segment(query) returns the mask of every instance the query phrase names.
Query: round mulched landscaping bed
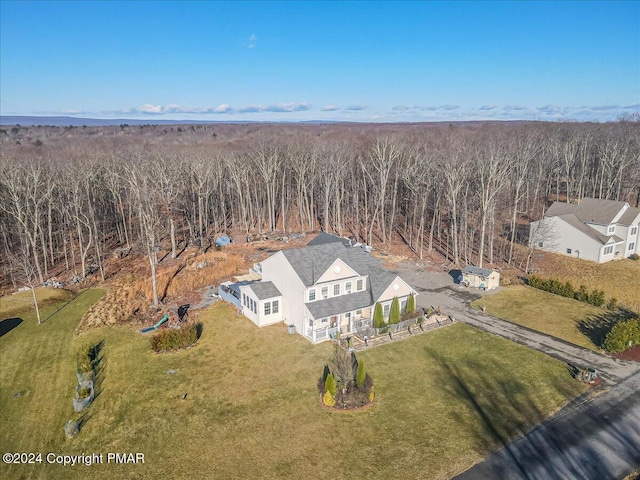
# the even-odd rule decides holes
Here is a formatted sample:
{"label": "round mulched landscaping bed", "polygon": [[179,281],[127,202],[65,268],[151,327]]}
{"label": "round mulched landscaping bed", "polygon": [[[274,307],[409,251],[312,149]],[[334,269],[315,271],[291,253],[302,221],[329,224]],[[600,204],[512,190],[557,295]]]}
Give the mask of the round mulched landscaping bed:
{"label": "round mulched landscaping bed", "polygon": [[349,404],[348,401],[344,406],[338,402],[333,406],[325,405],[323,401],[322,394],[320,394],[319,397],[320,405],[325,409],[330,411],[349,412],[360,411],[365,410],[369,408],[374,405],[374,402],[367,400],[367,403],[353,403]]}

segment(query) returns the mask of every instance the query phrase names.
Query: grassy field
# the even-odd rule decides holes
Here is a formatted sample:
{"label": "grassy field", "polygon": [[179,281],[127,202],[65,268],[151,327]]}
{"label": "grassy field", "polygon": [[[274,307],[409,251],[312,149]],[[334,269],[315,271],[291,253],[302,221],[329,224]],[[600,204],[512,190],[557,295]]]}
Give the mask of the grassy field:
{"label": "grassy field", "polygon": [[[33,309],[33,296],[31,291],[26,291],[0,297],[0,319],[3,319],[18,315],[23,312],[27,312]],[[64,300],[68,300],[73,297],[73,293],[67,290],[48,287],[35,288],[37,301],[40,307],[59,303]]]}
{"label": "grassy field", "polygon": [[[94,478],[276,478],[408,478],[445,479],[467,468],[510,439],[518,436],[584,390],[583,385],[572,379],[566,366],[544,355],[461,324],[361,353],[376,383],[377,401],[372,408],[358,412],[332,412],[321,408],[315,384],[332,350],[330,343],[313,346],[298,335],[287,335],[284,324],[260,329],[221,303],[199,314],[204,330],[196,346],[185,351],[160,355],[151,353],[147,338],[127,327],[105,327],[74,338],[72,333],[83,311],[103,294],[97,291],[84,294],[40,327],[31,316],[0,340],[0,411],[3,416],[0,443],[2,452],[53,452],[66,455],[85,453],[144,452],[145,465],[102,465],[67,467],[55,465],[0,465],[0,477],[53,479]],[[82,345],[104,340],[97,398],[88,410],[80,437],[65,441],[62,426],[67,419],[75,418],[71,402],[75,381],[75,354]]]}
{"label": "grassy field", "polygon": [[473,308],[486,307],[486,313],[490,314],[553,336],[595,351],[599,351],[604,337],[611,327],[613,323],[619,320],[618,316],[604,309],[592,306],[586,303],[563,297],[526,286],[511,286],[494,295],[487,296],[472,303]]}
{"label": "grassy field", "polygon": [[593,262],[581,260],[557,254],[545,253],[537,261],[536,269],[541,268],[536,274],[544,278],[555,278],[563,282],[570,281],[577,289],[582,283],[590,290],[596,289],[603,290],[607,298],[616,297],[620,303],[629,307],[636,312],[640,314],[640,261],[625,259],[599,264]]}

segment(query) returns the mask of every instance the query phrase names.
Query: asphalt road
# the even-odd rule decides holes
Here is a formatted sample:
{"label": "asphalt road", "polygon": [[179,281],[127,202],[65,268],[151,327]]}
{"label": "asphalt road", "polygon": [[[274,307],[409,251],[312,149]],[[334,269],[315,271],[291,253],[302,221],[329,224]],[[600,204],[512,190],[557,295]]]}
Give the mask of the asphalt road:
{"label": "asphalt road", "polygon": [[607,392],[582,404],[567,407],[520,439],[508,445],[455,478],[457,480],[483,480],[490,479],[513,480],[566,480],[573,479],[596,480],[621,479],[635,470],[640,464],[640,373],[618,384]]}

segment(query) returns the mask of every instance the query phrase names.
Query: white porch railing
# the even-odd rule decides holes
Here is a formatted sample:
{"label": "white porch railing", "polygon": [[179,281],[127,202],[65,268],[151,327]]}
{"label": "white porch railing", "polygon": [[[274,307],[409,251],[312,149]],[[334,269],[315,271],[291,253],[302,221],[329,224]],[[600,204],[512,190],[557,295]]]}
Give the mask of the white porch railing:
{"label": "white porch railing", "polygon": [[307,337],[314,343],[326,340],[332,337],[339,331],[339,327],[334,327],[332,328],[323,328],[314,330],[310,328],[307,331]]}
{"label": "white porch railing", "polygon": [[369,318],[360,318],[362,319],[357,319],[352,321],[352,333],[356,333],[371,327],[372,325],[372,320]]}

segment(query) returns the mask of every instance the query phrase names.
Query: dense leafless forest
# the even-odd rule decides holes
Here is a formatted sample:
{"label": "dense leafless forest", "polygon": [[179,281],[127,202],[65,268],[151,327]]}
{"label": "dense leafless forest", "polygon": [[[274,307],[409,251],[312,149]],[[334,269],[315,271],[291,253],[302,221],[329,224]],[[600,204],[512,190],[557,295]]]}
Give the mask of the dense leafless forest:
{"label": "dense leafless forest", "polygon": [[384,250],[391,241],[403,241],[420,257],[435,249],[456,264],[492,264],[523,269],[527,250],[517,246],[526,242],[528,221],[539,217],[552,200],[575,201],[585,196],[624,200],[636,205],[640,196],[640,123],[635,119],[610,123],[498,123],[379,125],[345,124],[323,125],[156,125],[100,127],[3,127],[0,174],[2,265],[5,281],[41,283],[61,268],[81,279],[91,266],[104,274],[103,260],[121,248],[134,248],[148,255],[151,271],[155,270],[158,248],[169,249],[174,258],[187,243],[207,248],[211,237],[220,232],[243,234],[321,230],[351,236]]}

